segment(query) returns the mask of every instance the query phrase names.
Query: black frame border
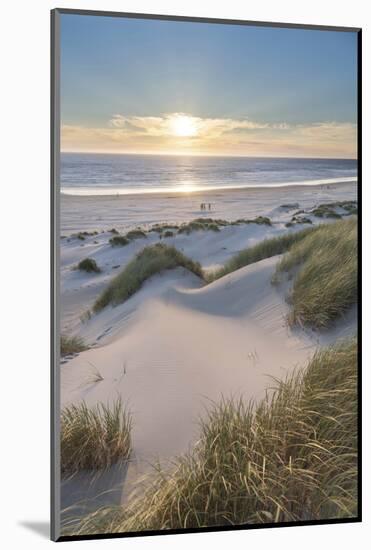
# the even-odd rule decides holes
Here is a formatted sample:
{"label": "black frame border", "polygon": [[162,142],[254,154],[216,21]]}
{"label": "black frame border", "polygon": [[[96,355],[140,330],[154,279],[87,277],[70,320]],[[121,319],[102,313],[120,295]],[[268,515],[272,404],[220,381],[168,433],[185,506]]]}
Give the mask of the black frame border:
{"label": "black frame border", "polygon": [[[51,79],[50,83],[51,97],[50,146],[51,174],[50,237],[51,241],[50,250],[51,277],[50,281],[51,313],[51,429],[50,437],[51,449],[51,505],[50,509],[51,539],[56,542],[124,538],[165,535],[236,531],[257,529],[342,524],[362,522],[362,27],[345,27],[309,24],[301,24],[183,16],[161,15],[153,14],[59,8],[54,8],[51,12],[51,40],[50,44],[51,64]],[[60,134],[60,18],[62,14],[170,21],[264,27],[269,27],[357,33],[357,190],[359,208],[358,217],[358,347],[358,516],[351,518],[256,524],[249,524],[212,527],[99,534],[64,536],[60,535],[59,515],[60,509],[59,440],[60,384],[59,373],[59,273],[59,188]]]}

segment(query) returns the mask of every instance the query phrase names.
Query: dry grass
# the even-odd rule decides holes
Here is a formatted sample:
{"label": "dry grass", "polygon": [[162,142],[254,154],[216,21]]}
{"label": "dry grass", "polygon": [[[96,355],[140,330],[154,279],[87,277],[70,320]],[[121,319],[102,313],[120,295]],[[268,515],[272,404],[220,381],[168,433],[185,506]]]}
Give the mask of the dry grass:
{"label": "dry grass", "polygon": [[130,240],[125,236],[120,235],[116,235],[108,240],[112,247],[119,246],[125,246],[129,244],[130,242]]}
{"label": "dry grass", "polygon": [[249,524],[356,517],[357,513],[357,342],[353,340],[336,347],[316,354],[305,370],[296,373],[283,382],[277,382],[275,390],[256,407],[241,400],[224,400],[212,408],[201,426],[200,440],[191,453],[175,460],[173,471],[159,471],[151,481],[143,497],[134,498],[126,508],[105,508],[85,517],[72,534],[84,534],[191,528],[243,524]]}
{"label": "dry grass", "polygon": [[88,273],[99,273],[102,271],[101,270],[98,266],[95,260],[91,258],[85,258],[78,263],[77,268],[78,270],[87,272]]}
{"label": "dry grass", "polygon": [[213,272],[207,274],[207,281],[211,282],[241,268],[256,262],[285,252],[295,243],[301,240],[311,232],[316,230],[316,228],[311,228],[296,232],[292,232],[276,237],[265,240],[250,248],[243,250],[232,258],[221,268]]}
{"label": "dry grass", "polygon": [[289,322],[321,328],[327,328],[334,321],[346,313],[349,308],[357,302],[357,221],[354,217],[329,224],[324,224],[295,244],[290,249],[279,262],[274,280],[279,282],[280,276],[283,272],[295,274],[292,289],[289,298],[292,307]]}
{"label": "dry grass", "polygon": [[61,335],[60,340],[60,350],[61,356],[69,355],[70,354],[79,353],[87,349],[86,345],[81,338],[73,336]]}
{"label": "dry grass", "polygon": [[142,230],[139,228],[137,229],[129,231],[126,235],[125,235],[127,239],[131,240],[141,238],[146,238],[146,233]]}
{"label": "dry grass", "polygon": [[139,290],[145,281],[155,274],[178,267],[183,267],[201,277],[203,276],[201,266],[184,255],[174,247],[160,243],[146,247],[140,252],[135,257],[111,282],[108,287],[98,298],[93,307],[94,311],[98,312],[108,305],[116,305],[125,301],[132,295]]}
{"label": "dry grass", "polygon": [[119,398],[112,406],[99,404],[92,408],[88,407],[84,401],[78,405],[72,405],[63,409],[61,415],[61,470],[63,475],[70,475],[82,470],[99,470],[110,466],[129,457],[131,449],[131,416],[124,408]]}

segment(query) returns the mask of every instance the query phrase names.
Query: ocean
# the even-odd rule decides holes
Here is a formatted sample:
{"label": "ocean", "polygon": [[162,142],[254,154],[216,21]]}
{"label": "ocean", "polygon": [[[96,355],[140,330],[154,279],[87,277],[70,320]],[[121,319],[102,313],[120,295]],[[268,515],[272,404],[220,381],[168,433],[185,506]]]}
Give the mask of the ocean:
{"label": "ocean", "polygon": [[275,187],[298,185],[328,185],[339,182],[357,181],[357,161],[352,159],[315,159],[231,157],[113,154],[61,153],[61,191],[66,194],[86,195],[139,194],[158,192],[173,192],[204,191],[213,189]]}

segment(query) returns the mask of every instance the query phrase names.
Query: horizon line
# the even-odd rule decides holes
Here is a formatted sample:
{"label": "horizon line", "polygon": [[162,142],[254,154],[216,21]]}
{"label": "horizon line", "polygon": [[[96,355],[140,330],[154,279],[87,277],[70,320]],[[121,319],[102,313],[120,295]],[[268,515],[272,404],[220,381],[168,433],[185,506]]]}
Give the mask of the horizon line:
{"label": "horizon line", "polygon": [[92,151],[60,150],[60,154],[82,154],[101,155],[136,156],[173,156],[196,157],[209,157],[213,158],[218,157],[241,158],[261,158],[274,159],[278,158],[287,159],[311,159],[315,160],[319,159],[324,160],[354,160],[358,161],[358,156],[350,157],[345,157],[337,156],[333,157],[325,156],[301,156],[295,155],[291,156],[283,155],[249,155],[227,154],[199,153],[191,153],[181,152],[177,153],[171,152],[134,152],[112,151]]}

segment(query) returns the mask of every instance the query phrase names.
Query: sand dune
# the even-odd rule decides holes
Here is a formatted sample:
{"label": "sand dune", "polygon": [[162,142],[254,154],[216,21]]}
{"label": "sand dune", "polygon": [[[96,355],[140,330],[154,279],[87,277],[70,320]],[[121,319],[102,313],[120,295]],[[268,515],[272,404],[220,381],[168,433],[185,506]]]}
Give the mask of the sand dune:
{"label": "sand dune", "polygon": [[[279,257],[270,258],[238,270],[206,286],[201,279],[182,268],[164,272],[149,279],[138,292],[123,304],[105,309],[82,323],[80,318],[115,274],[142,248],[159,240],[157,233],[153,233],[122,248],[113,248],[107,243],[110,233],[104,232],[81,243],[74,239],[64,239],[61,244],[62,264],[61,278],[62,328],[82,337],[92,347],[74,358],[61,361],[61,406],[85,400],[88,405],[111,402],[121,395],[133,414],[133,451],[131,464],[121,479],[116,470],[101,480],[92,481],[88,475],[80,474],[71,481],[62,482],[62,508],[80,499],[89,485],[89,500],[101,493],[104,485],[105,497],[99,496],[97,503],[116,502],[125,499],[140,475],[159,459],[165,465],[175,456],[188,450],[198,437],[198,423],[210,401],[233,395],[255,400],[262,398],[274,377],[280,379],[293,369],[304,365],[318,347],[356,331],[356,312],[352,310],[346,318],[324,335],[287,326],[288,306],[285,299],[285,287],[272,286],[271,281]],[[270,236],[301,229],[301,226],[286,229],[285,222],[291,216],[277,204],[273,226],[246,225],[225,227],[218,233],[204,231],[189,235],[178,235],[165,240],[208,268],[220,265],[235,253]],[[85,256],[93,257],[102,269],[101,274],[85,274],[71,268]],[[123,488],[106,495],[121,480]],[[94,381],[96,371],[100,373],[102,381]]]}
{"label": "sand dune", "polygon": [[[99,401],[107,402],[121,395],[125,403],[129,403],[134,416],[133,438],[135,455],[141,459],[152,461],[171,457],[186,450],[197,435],[197,421],[209,399],[216,400],[222,395],[242,394],[248,400],[262,397],[269,383],[269,376],[282,377],[289,370],[304,363],[313,352],[316,342],[312,336],[303,331],[289,328],[285,319],[288,309],[283,293],[269,283],[277,261],[277,256],[239,270],[203,288],[195,288],[198,279],[181,269],[152,278],[136,296],[117,308],[108,308],[91,321],[91,334],[103,335],[98,341],[101,346],[82,353],[62,367],[62,404],[84,400],[91,405]],[[103,380],[99,382],[89,382],[95,368],[102,374]]]}

